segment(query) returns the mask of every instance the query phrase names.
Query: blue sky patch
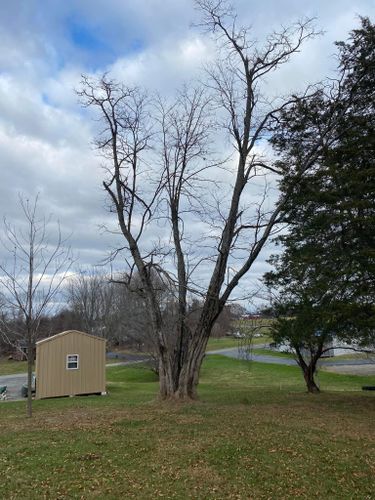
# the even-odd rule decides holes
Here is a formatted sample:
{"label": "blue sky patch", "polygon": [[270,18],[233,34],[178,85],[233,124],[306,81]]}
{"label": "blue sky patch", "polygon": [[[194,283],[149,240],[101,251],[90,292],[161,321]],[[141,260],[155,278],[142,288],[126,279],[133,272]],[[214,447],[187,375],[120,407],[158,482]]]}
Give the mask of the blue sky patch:
{"label": "blue sky patch", "polygon": [[111,32],[106,34],[100,27],[95,27],[79,19],[68,19],[68,29],[71,41],[75,47],[88,56],[85,62],[89,66],[94,70],[112,63],[119,57],[130,55],[140,52],[144,49],[144,42],[138,38],[129,40],[120,26],[113,26]]}
{"label": "blue sky patch", "polygon": [[89,26],[82,23],[74,22],[71,21],[69,24],[69,28],[71,39],[75,45],[84,50],[91,52],[104,51],[108,51],[112,52],[109,46],[103,40],[98,37],[93,28]]}

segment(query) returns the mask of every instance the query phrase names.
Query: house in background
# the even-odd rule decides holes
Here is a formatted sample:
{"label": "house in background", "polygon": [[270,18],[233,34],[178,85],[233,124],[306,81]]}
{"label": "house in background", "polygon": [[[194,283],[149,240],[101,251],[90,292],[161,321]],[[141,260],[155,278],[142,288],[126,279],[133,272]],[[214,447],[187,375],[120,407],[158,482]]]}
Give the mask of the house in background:
{"label": "house in background", "polygon": [[28,347],[26,342],[19,342],[16,347],[16,349],[13,355],[12,356],[13,359],[19,361],[23,361],[27,360]]}
{"label": "house in background", "polygon": [[[330,341],[326,342],[324,345],[324,349],[325,351],[321,357],[323,358],[327,358],[350,354],[354,352],[361,352],[372,351],[374,350],[369,346],[360,346],[354,343],[348,343],[344,341],[340,341],[335,337]],[[286,341],[278,345],[271,343],[268,347],[278,352],[293,353],[295,352],[288,342]],[[303,349],[302,351],[305,356],[309,355],[308,351]]]}
{"label": "house in background", "polygon": [[105,339],[74,330],[69,330],[39,341],[36,344],[36,399],[53,397],[92,394],[106,394],[105,366],[106,360],[106,343]]}

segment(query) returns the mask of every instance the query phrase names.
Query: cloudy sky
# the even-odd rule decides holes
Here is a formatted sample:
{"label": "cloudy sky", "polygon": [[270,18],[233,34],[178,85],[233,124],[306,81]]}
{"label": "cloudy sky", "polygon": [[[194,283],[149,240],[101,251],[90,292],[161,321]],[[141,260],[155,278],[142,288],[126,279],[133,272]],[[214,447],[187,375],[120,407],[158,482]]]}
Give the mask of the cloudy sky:
{"label": "cloudy sky", "polygon": [[[191,24],[198,19],[191,0],[48,0],[15,0],[2,3],[0,17],[0,166],[1,172],[0,195],[0,214],[16,222],[19,217],[18,193],[31,198],[40,192],[40,210],[59,219],[65,234],[71,233],[71,244],[81,265],[98,264],[116,243],[113,236],[99,229],[112,218],[106,211],[105,196],[101,188],[102,173],[100,163],[91,145],[96,125],[79,106],[74,90],[79,86],[81,74],[98,75],[107,72],[129,84],[140,84],[169,97],[184,82],[200,76],[201,64],[212,56],[212,46],[208,38]],[[317,26],[326,32],[323,36],[307,43],[291,63],[280,71],[273,83],[276,93],[283,93],[303,87],[307,82],[316,81],[332,73],[336,65],[334,41],[346,39],[348,32],[358,24],[358,15],[375,17],[375,4],[373,0],[266,0],[259,2],[248,0],[234,0],[234,4],[243,24],[251,24],[255,38],[261,40],[266,33],[304,17],[317,17]],[[264,270],[266,252],[253,271],[258,275]]]}

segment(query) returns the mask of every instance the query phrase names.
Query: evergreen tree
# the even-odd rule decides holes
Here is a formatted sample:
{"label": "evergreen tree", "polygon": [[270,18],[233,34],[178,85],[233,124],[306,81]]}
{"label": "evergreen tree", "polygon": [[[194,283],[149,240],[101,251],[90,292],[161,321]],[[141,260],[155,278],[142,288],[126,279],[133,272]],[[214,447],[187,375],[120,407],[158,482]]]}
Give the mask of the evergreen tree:
{"label": "evergreen tree", "polygon": [[[324,352],[327,344],[334,336],[340,339],[354,341],[363,345],[374,342],[375,314],[373,299],[375,292],[375,103],[375,27],[368,18],[363,18],[359,29],[353,31],[347,43],[339,42],[339,79],[330,86],[320,89],[307,101],[301,102],[284,113],[272,142],[281,154],[280,167],[287,172],[280,186],[282,195],[292,192],[283,214],[285,222],[290,225],[290,231],[277,240],[284,248],[282,255],[271,257],[275,269],[265,276],[266,283],[276,291],[275,302],[280,318],[275,327],[275,341],[287,340],[296,351],[309,391],[318,391],[314,378],[317,361]],[[298,166],[308,151],[319,151],[318,159],[304,179],[297,178]],[[321,146],[319,132],[322,123],[326,126],[329,120],[336,125],[335,141],[325,147]]]}

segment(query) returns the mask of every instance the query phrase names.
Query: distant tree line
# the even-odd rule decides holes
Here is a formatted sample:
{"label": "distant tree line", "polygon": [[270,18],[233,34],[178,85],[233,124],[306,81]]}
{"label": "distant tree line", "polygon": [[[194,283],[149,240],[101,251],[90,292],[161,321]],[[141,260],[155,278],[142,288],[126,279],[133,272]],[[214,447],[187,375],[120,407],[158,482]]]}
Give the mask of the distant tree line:
{"label": "distant tree line", "polygon": [[[44,338],[66,330],[75,329],[106,338],[108,342],[108,348],[114,348],[118,347],[129,348],[156,355],[157,349],[148,318],[147,306],[141,289],[140,282],[135,275],[130,285],[124,285],[123,277],[119,275],[116,279],[95,269],[77,271],[66,280],[64,286],[60,291],[61,295],[60,299],[65,305],[59,307],[59,310],[41,317],[36,340]],[[16,332],[7,336],[0,336],[0,349],[2,355],[13,355],[16,351],[15,346],[24,346],[24,323],[22,317],[11,318],[2,308],[2,323],[7,326],[9,332]],[[245,312],[244,308],[238,304],[233,304],[225,307],[214,325],[212,336],[221,337],[231,332],[233,328],[233,321]],[[170,325],[169,335],[173,337],[173,327],[178,306],[177,302],[173,294],[173,289],[166,287],[160,280],[159,287],[159,295],[165,323]],[[194,298],[189,304],[188,321],[192,328],[198,318],[203,304]]]}

